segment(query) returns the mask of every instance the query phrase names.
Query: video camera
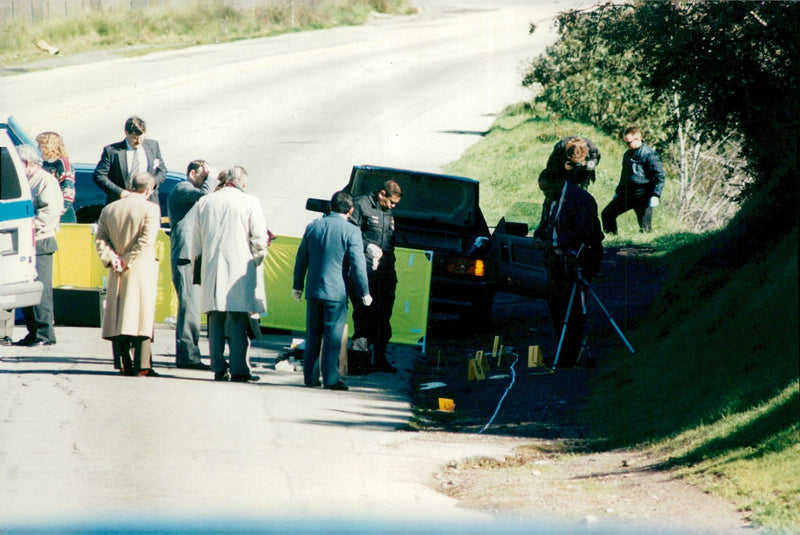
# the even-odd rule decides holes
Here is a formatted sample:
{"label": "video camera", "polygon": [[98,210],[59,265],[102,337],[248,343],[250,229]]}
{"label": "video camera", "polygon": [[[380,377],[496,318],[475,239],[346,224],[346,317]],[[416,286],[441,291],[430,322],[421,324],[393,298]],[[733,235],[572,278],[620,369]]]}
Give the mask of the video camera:
{"label": "video camera", "polygon": [[585,249],[585,244],[581,244],[577,250],[563,248],[556,245],[551,241],[536,239],[535,245],[544,251],[544,260],[545,264],[551,272],[572,281],[588,283],[584,277],[585,267],[582,255]]}

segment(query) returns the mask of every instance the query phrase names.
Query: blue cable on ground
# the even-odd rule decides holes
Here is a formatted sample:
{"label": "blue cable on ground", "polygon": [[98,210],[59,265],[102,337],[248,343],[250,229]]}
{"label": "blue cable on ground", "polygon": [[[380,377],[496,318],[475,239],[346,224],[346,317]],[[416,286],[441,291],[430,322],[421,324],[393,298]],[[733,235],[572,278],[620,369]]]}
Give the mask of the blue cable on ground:
{"label": "blue cable on ground", "polygon": [[513,386],[516,377],[516,373],[514,367],[519,359],[519,355],[515,353],[509,352],[508,354],[514,355],[515,358],[510,367],[511,375],[511,381],[500,400],[494,413],[491,418],[487,423],[478,433],[479,434],[483,433],[492,423],[495,418],[499,412],[502,404],[508,393]]}

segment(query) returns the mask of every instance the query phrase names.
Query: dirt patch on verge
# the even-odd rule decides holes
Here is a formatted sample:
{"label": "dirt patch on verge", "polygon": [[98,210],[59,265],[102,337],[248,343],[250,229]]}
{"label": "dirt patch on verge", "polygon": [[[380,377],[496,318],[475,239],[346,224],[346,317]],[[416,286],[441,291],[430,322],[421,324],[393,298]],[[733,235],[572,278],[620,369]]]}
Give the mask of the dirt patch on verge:
{"label": "dirt patch on verge", "polygon": [[[656,468],[659,462],[638,451],[592,452],[587,430],[578,416],[586,402],[591,378],[597,365],[611,352],[627,351],[621,338],[592,298],[589,302],[588,348],[577,368],[552,370],[548,367],[528,368],[528,345],[539,345],[547,362],[552,362],[557,343],[545,301],[499,293],[495,302],[493,326],[488,330],[467,330],[451,317],[433,317],[430,323],[427,354],[416,362],[412,392],[415,409],[415,426],[423,431],[488,434],[495,440],[503,436],[530,439],[504,459],[476,458],[451,462],[433,477],[432,486],[470,508],[496,513],[499,517],[544,518],[610,528],[712,533],[726,533],[749,528],[746,519],[732,504],[684,483],[668,471]],[[645,250],[627,247],[607,249],[602,274],[591,285],[624,334],[631,332],[642,319],[666,277],[666,269]],[[468,362],[479,349],[491,354],[495,335],[512,351],[498,359],[489,356],[485,380],[468,380]],[[454,400],[455,412],[438,411],[440,397]]]}
{"label": "dirt patch on verge", "polygon": [[652,461],[640,452],[620,451],[596,453],[559,453],[549,450],[558,449],[550,440],[516,448],[514,455],[501,460],[481,458],[451,463],[434,477],[436,489],[459,500],[464,506],[493,513],[501,517],[543,518],[563,522],[574,522],[606,528],[618,528],[711,533],[729,533],[746,529],[752,532],[742,515],[730,504],[676,479],[668,472],[654,469]]}

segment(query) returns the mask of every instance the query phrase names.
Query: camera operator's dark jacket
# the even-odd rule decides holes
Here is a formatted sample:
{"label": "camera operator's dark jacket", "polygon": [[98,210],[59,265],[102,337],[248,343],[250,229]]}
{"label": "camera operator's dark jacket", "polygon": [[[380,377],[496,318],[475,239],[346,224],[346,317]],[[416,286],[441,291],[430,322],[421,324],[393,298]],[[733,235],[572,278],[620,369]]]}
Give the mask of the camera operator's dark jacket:
{"label": "camera operator's dark jacket", "polygon": [[[544,200],[541,220],[539,226],[534,233],[534,237],[546,244],[546,250],[553,254],[557,248],[564,257],[573,257],[581,251],[577,259],[590,277],[599,271],[603,251],[602,242],[604,238],[599,221],[597,204],[591,194],[574,184],[566,182],[559,200],[554,201]],[[556,236],[554,241],[553,234],[554,228]]]}
{"label": "camera operator's dark jacket", "polygon": [[[585,189],[589,183],[594,183],[596,175],[595,169],[601,158],[600,152],[597,146],[588,139],[575,136],[571,136],[563,139],[556,143],[548,159],[546,167],[556,172],[566,180],[575,184],[579,185]],[[584,166],[578,166],[569,171],[564,168],[564,164],[567,160],[566,151],[566,146],[569,141],[577,138],[581,139],[587,144],[588,152],[587,158]]]}
{"label": "camera operator's dark jacket", "polygon": [[627,150],[623,155],[620,182],[616,189],[616,194],[624,198],[637,198],[648,199],[653,196],[660,197],[664,187],[665,179],[665,174],[661,160],[656,151],[643,143],[639,148]]}

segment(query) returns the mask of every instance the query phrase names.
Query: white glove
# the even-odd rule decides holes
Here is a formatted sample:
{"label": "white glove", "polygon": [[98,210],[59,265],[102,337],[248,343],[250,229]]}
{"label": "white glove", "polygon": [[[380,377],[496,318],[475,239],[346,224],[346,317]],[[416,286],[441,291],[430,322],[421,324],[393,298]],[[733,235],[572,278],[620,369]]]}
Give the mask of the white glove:
{"label": "white glove", "polygon": [[372,243],[367,246],[366,251],[366,257],[372,260],[372,269],[373,271],[377,270],[379,263],[380,259],[383,255],[383,251],[376,244]]}
{"label": "white glove", "polygon": [[659,204],[659,198],[655,196],[652,196],[649,201],[649,207],[652,208],[657,207]]}
{"label": "white glove", "polygon": [[302,290],[292,289],[291,293],[293,298],[300,303],[303,292]]}
{"label": "white glove", "polygon": [[367,307],[371,305],[373,301],[373,298],[371,297],[372,296],[368,294],[362,297],[362,303]]}

